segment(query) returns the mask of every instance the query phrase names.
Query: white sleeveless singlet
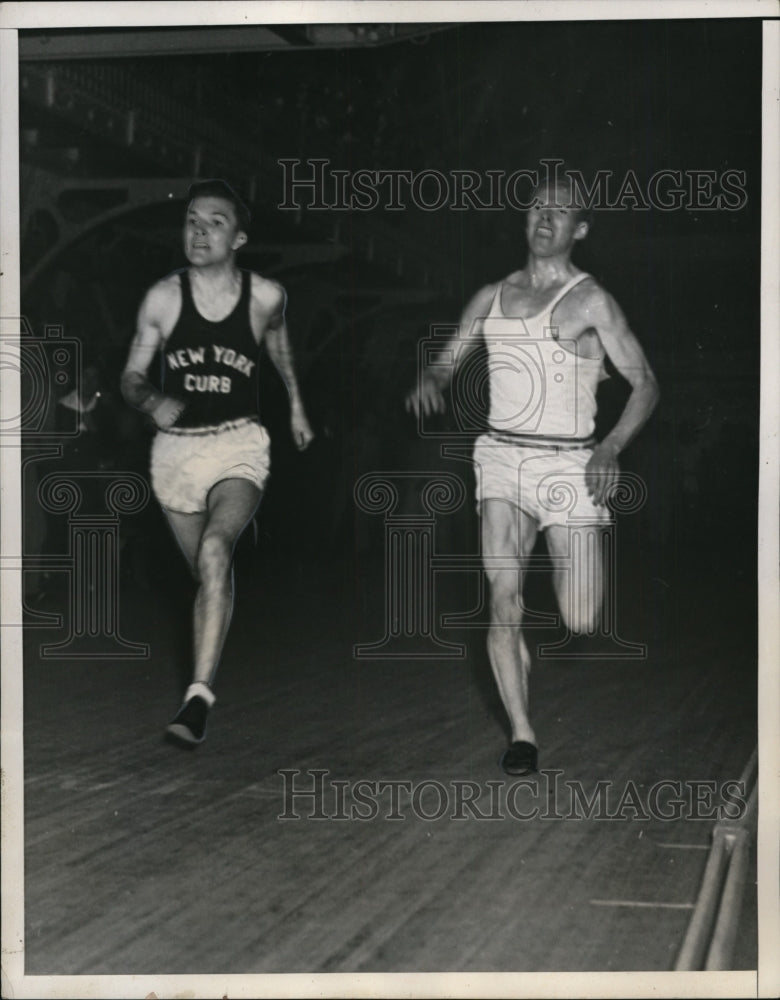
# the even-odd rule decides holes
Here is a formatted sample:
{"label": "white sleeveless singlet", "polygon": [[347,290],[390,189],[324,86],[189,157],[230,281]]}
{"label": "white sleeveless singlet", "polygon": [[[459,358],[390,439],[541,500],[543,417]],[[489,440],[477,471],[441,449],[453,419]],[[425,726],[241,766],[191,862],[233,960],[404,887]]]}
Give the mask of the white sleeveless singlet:
{"label": "white sleeveless singlet", "polygon": [[583,272],[565,284],[543,310],[529,318],[509,317],[504,314],[500,298],[504,282],[499,284],[488,315],[483,322],[483,332],[488,354],[490,399],[489,418],[490,428],[499,433],[580,440],[590,438],[595,428],[596,389],[603,372],[603,360],[578,357],[576,341],[559,341],[552,319],[554,308],[571,289],[590,276]]}

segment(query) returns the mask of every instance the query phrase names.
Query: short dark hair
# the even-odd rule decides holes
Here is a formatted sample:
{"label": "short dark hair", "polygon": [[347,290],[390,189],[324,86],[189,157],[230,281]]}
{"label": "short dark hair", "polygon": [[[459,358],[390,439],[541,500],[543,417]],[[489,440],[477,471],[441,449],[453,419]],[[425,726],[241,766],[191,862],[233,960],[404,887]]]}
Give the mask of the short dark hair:
{"label": "short dark hair", "polygon": [[215,178],[195,182],[190,186],[187,195],[187,202],[188,206],[196,197],[218,197],[227,201],[233,206],[237,219],[238,225],[240,230],[247,233],[251,222],[251,214],[248,207],[228,182],[220,178]]}
{"label": "short dark hair", "polygon": [[575,189],[576,185],[572,178],[572,173],[581,179],[582,173],[565,160],[552,161],[558,165],[553,178],[548,176],[539,182],[534,190],[534,194],[543,188],[548,181],[556,182],[560,186],[567,188],[572,198],[572,207],[576,208],[578,215],[578,222],[586,222],[590,228],[594,220],[594,212],[591,205],[586,206],[574,204]]}

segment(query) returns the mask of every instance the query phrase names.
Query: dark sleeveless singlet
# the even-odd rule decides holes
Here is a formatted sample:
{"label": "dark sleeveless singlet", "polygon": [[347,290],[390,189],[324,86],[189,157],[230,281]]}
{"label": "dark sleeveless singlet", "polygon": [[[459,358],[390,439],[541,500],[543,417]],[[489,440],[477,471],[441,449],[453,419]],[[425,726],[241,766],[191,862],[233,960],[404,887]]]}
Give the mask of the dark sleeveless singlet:
{"label": "dark sleeveless singlet", "polygon": [[182,295],[181,312],[162,352],[162,389],[165,394],[184,401],[186,406],[174,427],[179,428],[211,427],[246,417],[258,419],[257,370],[258,346],[252,333],[250,321],[251,273],[243,269],[241,294],[235,307],[227,317],[216,322],[204,318],[198,311],[193,300],[188,270],[179,271]]}

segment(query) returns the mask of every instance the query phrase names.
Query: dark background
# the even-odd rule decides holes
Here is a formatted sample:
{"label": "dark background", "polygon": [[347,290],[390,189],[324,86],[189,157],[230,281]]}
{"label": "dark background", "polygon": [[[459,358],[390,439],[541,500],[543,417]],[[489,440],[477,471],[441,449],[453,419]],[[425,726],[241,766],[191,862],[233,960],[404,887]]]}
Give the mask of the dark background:
{"label": "dark background", "polygon": [[[755,744],[761,105],[761,23],[744,19],[590,23],[248,27],[254,51],[216,51],[232,43],[220,29],[20,32],[20,119],[25,422],[25,922],[27,972],[311,971],[670,969],[689,919],[687,909],[647,909],[647,903],[693,900],[707,860],[710,823],[637,823],[451,824],[403,823],[388,850],[388,824],[279,824],[278,767],[325,767],[335,776],[494,777],[508,724],[487,659],[470,463],[442,456],[437,438],[422,437],[402,402],[415,377],[418,346],[436,324],[452,324],[473,292],[525,263],[524,219],[518,211],[284,212],[282,158],[325,158],[338,169],[532,170],[543,157],[561,157],[585,174],[634,171],[642,185],[660,169],[745,171],[747,202],[739,211],[601,211],[573,259],[616,296],[659,378],[661,404],[620,462],[647,486],[644,506],[617,518],[611,635],[575,638],[565,656],[542,649],[562,638],[551,625],[527,633],[534,657],[531,699],[544,763],[589,786],[604,779],[645,788],[660,779],[736,779]],[[273,439],[273,474],[257,520],[238,545],[235,615],[218,678],[218,708],[204,748],[184,759],[160,740],[191,674],[191,583],[156,503],[120,520],[120,613],[90,653],[60,659],[62,634],[96,602],[67,581],[105,583],[93,565],[72,574],[69,537],[92,529],[66,513],[44,516],[37,492],[47,471],[147,474],[151,428],[120,399],[118,384],[141,298],[151,283],[183,264],[181,229],[185,192],[194,176],[224,176],[251,201],[254,214],[249,245],[239,261],[284,283],[301,388],[318,437],[304,456],[291,447],[285,394],[270,363],[262,364],[259,400]],[[357,510],[352,491],[360,475],[375,471],[399,483],[399,515],[418,515],[422,488],[438,470],[462,476],[468,499],[435,522],[436,552],[461,555],[470,572],[437,573],[429,594],[439,639],[465,645],[463,660],[430,654],[430,636],[404,636],[392,659],[356,655],[355,644],[380,643],[388,618],[384,517]],[[78,433],[63,401],[91,365],[100,365],[102,396],[89,427]],[[733,969],[756,967],[755,854],[753,844]],[[624,380],[613,376],[600,386],[600,426],[613,422],[628,395]],[[535,613],[555,610],[549,572],[533,572],[523,596]],[[150,646],[144,657],[106,658],[121,639]],[[440,615],[474,610],[468,627],[443,625]],[[592,907],[603,898],[641,901],[638,908]],[[643,656],[621,655],[619,640],[647,646]],[[429,429],[453,431],[452,412]],[[84,499],[100,515],[100,490]]]}
{"label": "dark background", "polygon": [[[304,397],[318,437],[305,457],[295,454],[290,444],[284,391],[267,362],[260,373],[261,409],[274,439],[274,472],[254,538],[240,556],[248,565],[265,554],[324,562],[359,557],[379,566],[382,558],[382,519],[357,512],[351,495],[355,479],[365,471],[399,469],[469,471],[439,458],[438,442],[421,440],[402,400],[415,375],[417,344],[433,324],[452,323],[475,290],[524,264],[523,216],[518,211],[279,211],[284,194],[280,158],[328,158],[331,169],[534,170],[542,157],[560,157],[587,175],[611,169],[617,185],[630,168],[644,184],[659,169],[745,171],[747,202],[739,211],[602,211],[573,260],[596,276],[619,301],[659,378],[663,400],[648,426],[624,455],[623,465],[645,479],[649,500],[619,526],[621,553],[658,601],[689,593],[703,577],[740,596],[751,622],[755,581],[759,376],[761,22],[721,20],[452,25],[398,41],[382,33],[392,26],[369,26],[384,44],[247,52],[24,60],[24,45],[40,45],[44,32],[21,32],[22,305],[37,337],[52,323],[82,344],[82,364],[99,363],[116,443],[109,448],[112,467],[145,470],[150,430],[121,402],[117,386],[141,296],[153,281],[185,263],[179,244],[183,198],[197,162],[200,176],[224,176],[251,201],[254,214],[249,248],[239,262],[279,279],[290,293],[288,317]],[[149,509],[143,529],[134,528],[137,571],[165,581],[174,564],[158,556],[173,549],[156,511]],[[452,551],[473,545],[476,529],[470,505],[440,523],[440,543]],[[601,388],[601,427],[614,419],[626,397],[625,383],[614,377]],[[76,383],[75,368],[67,386],[51,386],[52,400]]]}

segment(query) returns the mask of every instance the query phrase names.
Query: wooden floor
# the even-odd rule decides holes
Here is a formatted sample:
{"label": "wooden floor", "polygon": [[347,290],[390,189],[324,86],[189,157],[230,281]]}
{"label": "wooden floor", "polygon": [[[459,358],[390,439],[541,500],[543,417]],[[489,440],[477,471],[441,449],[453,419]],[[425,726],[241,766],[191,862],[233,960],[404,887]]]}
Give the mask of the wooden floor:
{"label": "wooden floor", "polygon": [[[714,819],[634,819],[624,801],[623,819],[571,818],[570,781],[592,793],[607,780],[611,808],[634,789],[641,801],[660,780],[721,782],[737,778],[757,741],[754,639],[704,593],[694,607],[669,584],[654,604],[625,609],[625,637],[649,642],[647,660],[549,660],[536,666],[531,684],[542,768],[561,773],[542,775],[515,800],[522,811],[535,804],[547,818],[517,819],[502,806],[502,819],[454,818],[456,782],[474,782],[483,815],[513,786],[496,765],[507,735],[478,629],[458,632],[470,651],[464,660],[355,660],[352,645],[380,638],[383,612],[382,568],[300,566],[283,571],[279,563],[241,567],[237,605],[206,742],[196,752],[178,751],[161,740],[164,725],[178,706],[186,624],[182,603],[167,584],[122,584],[121,619],[124,637],[151,644],[151,658],[134,662],[41,660],[40,645],[57,639],[57,630],[27,629],[25,663],[26,974],[88,974],[412,971],[588,971],[672,969],[701,879]],[[286,799],[284,770],[293,771],[297,789],[313,787],[312,769],[327,770],[321,803],[327,815],[360,811],[356,781],[403,781],[417,794],[416,809],[432,815],[441,801],[433,781],[445,789],[447,813],[436,820],[416,815],[409,792],[400,791],[394,820],[388,795],[377,794],[377,818],[313,819],[311,799]],[[755,886],[747,888],[734,968],[756,967]],[[438,610],[464,610],[472,593],[443,581]],[[344,782],[340,809],[332,781]]]}

